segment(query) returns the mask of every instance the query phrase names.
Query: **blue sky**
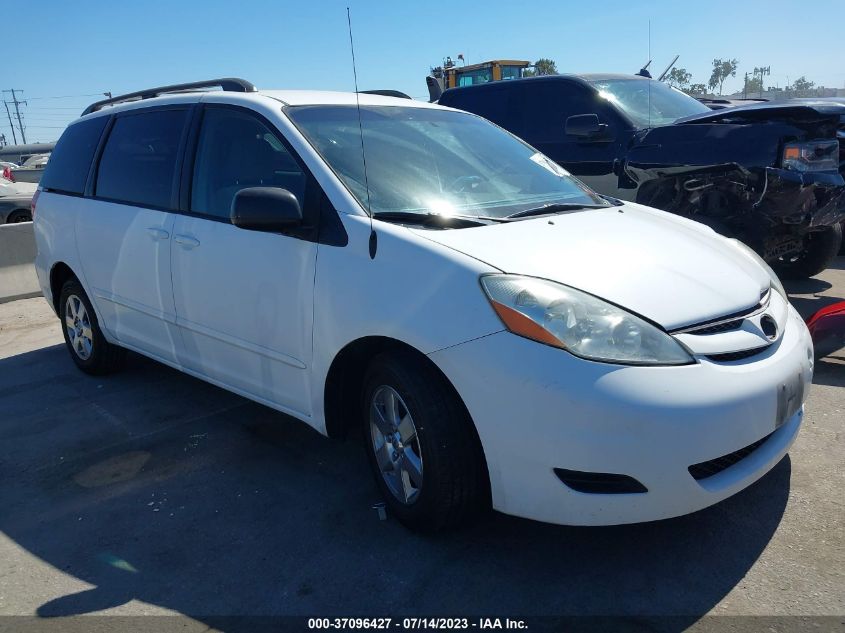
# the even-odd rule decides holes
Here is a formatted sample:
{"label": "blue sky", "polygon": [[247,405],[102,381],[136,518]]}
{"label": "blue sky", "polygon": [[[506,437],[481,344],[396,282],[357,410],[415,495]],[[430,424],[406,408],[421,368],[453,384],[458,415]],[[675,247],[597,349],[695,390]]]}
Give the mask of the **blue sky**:
{"label": "blue sky", "polygon": [[[648,58],[648,24],[651,19],[652,69],[662,70],[675,54],[681,54],[678,64],[693,73],[693,81],[707,83],[713,57],[735,57],[741,62],[737,77],[726,82],[725,93],[741,88],[743,72],[765,64],[772,67],[767,83],[783,85],[801,75],[828,87],[845,87],[845,55],[842,51],[841,26],[845,20],[845,0],[814,0],[802,16],[795,3],[783,0],[618,2],[527,1],[522,3],[491,0],[483,3],[426,1],[314,0],[310,2],[206,0],[79,2],[43,0],[12,3],[2,14],[15,13],[17,49],[6,48],[0,72],[0,89],[23,89],[28,142],[55,140],[65,125],[102,92],[122,93],[157,85],[222,76],[241,76],[265,88],[353,89],[345,6],[351,6],[360,88],[395,88],[421,98],[427,95],[424,76],[447,55],[464,54],[469,63],[495,58],[534,59],[551,56],[561,72],[635,72]],[[0,132],[12,140],[5,109],[0,107]]]}

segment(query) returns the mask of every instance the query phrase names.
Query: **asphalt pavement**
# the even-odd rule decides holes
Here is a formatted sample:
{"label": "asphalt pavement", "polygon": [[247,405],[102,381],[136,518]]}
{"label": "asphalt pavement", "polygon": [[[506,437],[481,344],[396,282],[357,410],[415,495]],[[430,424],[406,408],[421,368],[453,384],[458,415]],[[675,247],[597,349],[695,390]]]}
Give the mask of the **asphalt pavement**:
{"label": "asphalt pavement", "polygon": [[[55,617],[81,614],[176,615],[184,631],[214,629],[217,616],[260,615],[583,615],[678,616],[672,628],[684,628],[706,615],[842,616],[845,606],[845,353],[818,361],[803,428],[790,454],[759,482],[727,501],[686,517],[639,525],[597,528],[560,527],[494,514],[469,529],[430,537],[410,533],[395,520],[381,521],[372,507],[379,499],[357,437],[332,442],[291,418],[131,353],[125,372],[101,379],[84,375],[74,367],[63,344],[59,324],[42,297],[0,305],[0,615]],[[835,300],[845,300],[845,257],[816,279],[789,286],[794,304],[805,315]]]}

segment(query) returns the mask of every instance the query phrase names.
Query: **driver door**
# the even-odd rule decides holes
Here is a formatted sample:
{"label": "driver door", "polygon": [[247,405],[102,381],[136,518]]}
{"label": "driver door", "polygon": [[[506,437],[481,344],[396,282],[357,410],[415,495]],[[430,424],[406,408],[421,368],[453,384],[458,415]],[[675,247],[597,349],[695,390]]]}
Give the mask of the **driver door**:
{"label": "driver door", "polygon": [[193,167],[189,214],[178,216],[173,231],[172,267],[176,320],[184,341],[180,360],[184,366],[245,395],[305,418],[310,415],[308,370],[311,362],[312,299],[317,244],[297,236],[240,229],[228,221],[234,195],[244,187],[284,187],[296,196],[306,218],[310,216],[306,203],[307,174],[283,139],[268,121],[244,108],[216,105],[204,105]]}
{"label": "driver door", "polygon": [[[599,193],[623,198],[631,194],[619,189],[618,165],[622,150],[620,128],[618,121],[596,94],[578,83],[563,80],[525,84],[522,91],[523,105],[523,138],[543,153],[547,155],[588,186]],[[565,134],[566,120],[572,115],[597,114],[601,123],[608,125],[608,134],[600,139],[581,138]]]}

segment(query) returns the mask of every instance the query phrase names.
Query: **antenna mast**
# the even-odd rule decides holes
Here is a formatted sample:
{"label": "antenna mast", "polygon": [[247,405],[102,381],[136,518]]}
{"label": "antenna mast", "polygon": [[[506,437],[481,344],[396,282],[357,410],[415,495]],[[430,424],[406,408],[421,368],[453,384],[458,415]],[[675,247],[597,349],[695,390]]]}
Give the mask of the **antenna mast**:
{"label": "antenna mast", "polygon": [[670,71],[673,67],[679,58],[679,54],[676,54],[674,58],[658,78],[658,81],[663,81],[666,76]]}
{"label": "antenna mast", "polygon": [[373,221],[368,180],[367,169],[361,113],[360,106],[360,99],[357,78],[357,72],[351,23],[350,10],[347,6],[347,18],[352,60],[354,83],[361,149],[364,176],[367,201],[367,211],[370,221],[370,226],[369,251],[371,259],[375,258],[377,243],[377,237],[373,227]]}
{"label": "antenna mast", "polygon": [[[648,89],[648,124],[649,130],[651,127],[651,81],[649,78]],[[648,48],[649,64],[652,60],[651,51],[651,21],[649,18],[648,25]]]}

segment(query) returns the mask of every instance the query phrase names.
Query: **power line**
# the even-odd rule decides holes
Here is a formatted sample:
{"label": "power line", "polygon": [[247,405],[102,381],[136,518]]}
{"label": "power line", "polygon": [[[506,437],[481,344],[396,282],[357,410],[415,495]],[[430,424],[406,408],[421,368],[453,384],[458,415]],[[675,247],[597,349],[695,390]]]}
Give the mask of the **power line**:
{"label": "power line", "polygon": [[[30,109],[35,110],[53,111],[58,110],[75,110],[85,106],[75,105],[73,106],[29,106]],[[85,104],[90,102],[88,100],[81,102]]]}
{"label": "power line", "polygon": [[34,108],[31,106],[29,106],[29,110],[39,113],[48,114],[66,114],[69,112],[81,112],[86,106],[75,106],[71,108]]}
{"label": "power line", "polygon": [[[1,92],[11,94],[11,100],[3,100],[13,137],[14,144],[18,144],[17,132],[20,132],[21,142],[27,143],[26,132],[28,128],[36,130],[64,130],[75,117],[82,107],[77,105],[71,106],[54,105],[46,103],[39,106],[30,106],[29,101],[76,99],[99,97],[103,95],[111,96],[111,93],[102,92],[71,95],[46,95],[31,97],[25,100],[18,98],[23,95],[23,90],[17,89],[8,89]],[[25,118],[21,110],[20,105],[27,106],[27,111],[33,114],[34,118]],[[17,119],[17,127],[13,119]]]}
{"label": "power line", "polygon": [[74,95],[52,96],[30,97],[29,100],[59,99],[78,98],[85,97],[100,96],[104,94],[102,91],[97,93],[86,94]]}

